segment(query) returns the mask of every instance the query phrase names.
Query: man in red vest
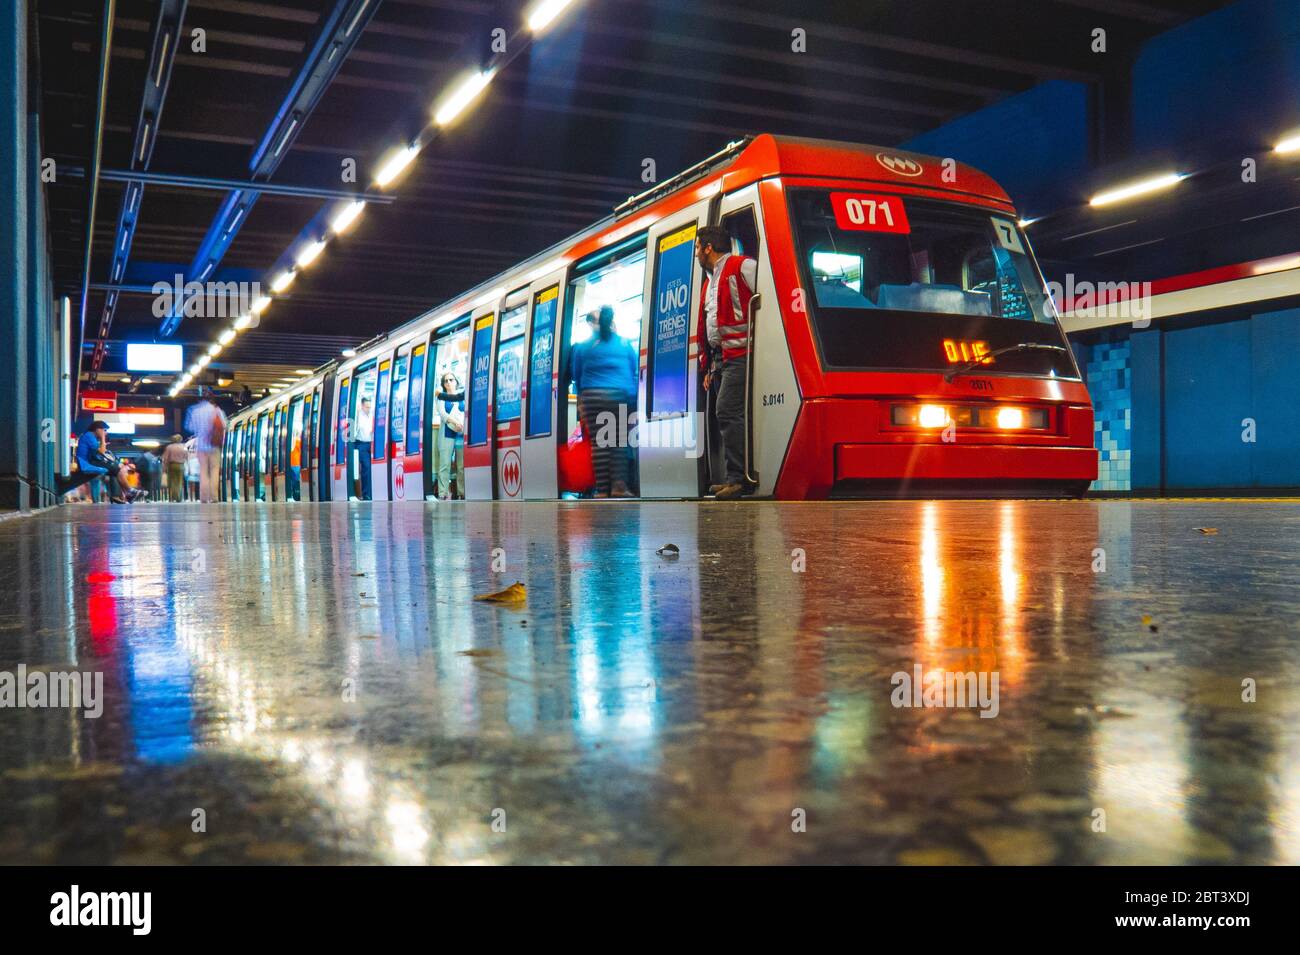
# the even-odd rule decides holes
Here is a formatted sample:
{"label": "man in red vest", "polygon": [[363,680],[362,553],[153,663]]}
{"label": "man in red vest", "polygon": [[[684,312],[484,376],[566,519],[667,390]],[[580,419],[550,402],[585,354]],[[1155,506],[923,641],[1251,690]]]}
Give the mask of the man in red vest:
{"label": "man in red vest", "polygon": [[696,238],[696,257],[705,272],[697,325],[698,356],[704,387],[715,396],[714,406],[722,440],[725,464],[724,484],[711,486],[710,490],[719,500],[733,499],[753,492],[755,485],[746,478],[745,459],[746,429],[746,396],[750,339],[749,304],[757,284],[757,262],[752,258],[732,253],[732,241],[728,232],[719,226],[706,226],[698,231]]}

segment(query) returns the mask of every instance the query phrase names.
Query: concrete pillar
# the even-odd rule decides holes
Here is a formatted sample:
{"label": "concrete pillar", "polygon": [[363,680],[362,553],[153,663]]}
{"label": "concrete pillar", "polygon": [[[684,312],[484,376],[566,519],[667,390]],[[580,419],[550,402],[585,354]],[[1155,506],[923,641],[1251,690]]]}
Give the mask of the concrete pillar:
{"label": "concrete pillar", "polygon": [[0,189],[0,354],[6,357],[0,361],[0,510],[31,507],[30,484],[29,395],[29,259],[28,211],[29,205],[27,42],[28,0],[0,4],[0,181],[6,185]]}

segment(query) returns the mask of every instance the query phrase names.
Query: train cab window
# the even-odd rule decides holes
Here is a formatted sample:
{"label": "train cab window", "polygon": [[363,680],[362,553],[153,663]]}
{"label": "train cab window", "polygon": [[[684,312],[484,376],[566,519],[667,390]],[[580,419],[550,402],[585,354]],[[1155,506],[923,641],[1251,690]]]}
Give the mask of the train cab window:
{"label": "train cab window", "polygon": [[[1064,342],[1033,259],[1014,221],[985,209],[954,202],[844,190],[797,188],[789,192],[802,286],[810,291],[810,312],[824,364],[830,368],[935,369],[951,364],[944,341],[977,341],[990,350],[1027,342],[1060,345]],[[1077,373],[1067,352],[1036,349],[997,357],[998,371],[1074,377]]]}

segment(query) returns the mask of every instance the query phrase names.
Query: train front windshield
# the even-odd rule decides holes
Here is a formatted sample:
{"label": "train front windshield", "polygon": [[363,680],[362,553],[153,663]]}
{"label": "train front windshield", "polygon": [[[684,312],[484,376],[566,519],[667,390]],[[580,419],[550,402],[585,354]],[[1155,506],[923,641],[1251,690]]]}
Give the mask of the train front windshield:
{"label": "train front windshield", "polygon": [[943,370],[981,358],[980,374],[1021,374],[1078,377],[1069,353],[1038,348],[983,358],[1001,348],[1027,343],[1061,346],[1067,345],[1018,225],[1008,216],[974,206],[854,190],[791,189],[791,202],[802,281],[825,367],[830,370]]}

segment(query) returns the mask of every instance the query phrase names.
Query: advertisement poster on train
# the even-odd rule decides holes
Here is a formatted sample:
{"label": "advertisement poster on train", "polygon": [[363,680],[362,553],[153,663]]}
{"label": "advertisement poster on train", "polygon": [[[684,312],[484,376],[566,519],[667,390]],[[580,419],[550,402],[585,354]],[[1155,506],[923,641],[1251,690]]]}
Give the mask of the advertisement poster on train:
{"label": "advertisement poster on train", "polygon": [[487,403],[491,370],[491,356],[492,334],[495,316],[489,315],[476,320],[475,327],[471,375],[470,413],[468,444],[475,445],[484,443],[487,438]]}
{"label": "advertisement poster on train", "polygon": [[558,298],[558,286],[543,291],[537,296],[534,307],[534,317],[531,347],[528,399],[528,436],[547,435],[551,430],[552,406],[552,374],[554,350],[554,329]]}
{"label": "advertisement poster on train", "polygon": [[656,415],[685,413],[688,409],[687,382],[687,356],[690,322],[690,294],[694,260],[695,223],[659,239],[654,319],[653,411]]}

